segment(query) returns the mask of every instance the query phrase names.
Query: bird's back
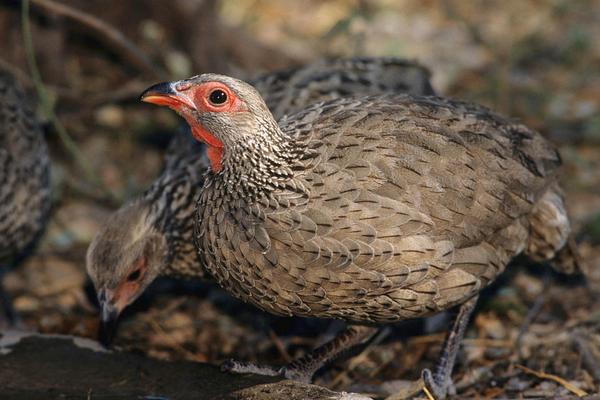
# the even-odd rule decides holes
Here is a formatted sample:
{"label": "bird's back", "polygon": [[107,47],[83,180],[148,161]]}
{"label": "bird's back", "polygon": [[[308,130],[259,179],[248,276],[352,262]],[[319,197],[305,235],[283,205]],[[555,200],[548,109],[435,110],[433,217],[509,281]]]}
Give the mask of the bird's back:
{"label": "bird's back", "polygon": [[309,147],[310,151],[302,155],[300,174],[312,186],[312,180],[327,176],[328,180],[311,191],[312,200],[322,200],[322,193],[334,193],[345,190],[343,185],[352,185],[355,190],[367,191],[382,199],[388,198],[408,205],[432,222],[431,234],[438,238],[449,239],[461,246],[470,245],[495,232],[529,211],[550,185],[554,183],[560,157],[555,148],[538,133],[496,114],[481,106],[435,97],[416,97],[408,94],[350,100],[335,101],[320,107],[314,107],[282,123],[282,129],[297,141],[299,148]]}
{"label": "bird's back", "polygon": [[10,74],[0,71],[0,242],[0,262],[15,262],[41,233],[45,225],[50,207],[50,190],[49,161],[47,147],[41,128],[20,87]]}

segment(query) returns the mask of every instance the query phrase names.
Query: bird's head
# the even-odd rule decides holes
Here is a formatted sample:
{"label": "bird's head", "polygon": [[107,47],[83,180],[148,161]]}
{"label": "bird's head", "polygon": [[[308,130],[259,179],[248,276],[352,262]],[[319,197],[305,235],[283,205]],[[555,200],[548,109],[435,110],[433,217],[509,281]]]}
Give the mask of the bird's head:
{"label": "bird's head", "polygon": [[87,254],[87,271],[95,287],[102,314],[102,321],[101,340],[107,344],[111,341],[118,317],[125,307],[132,303],[166,267],[168,255],[168,249],[165,237],[155,230],[149,217],[149,208],[139,201],[125,206],[111,216],[89,246]]}
{"label": "bird's head", "polygon": [[208,154],[213,172],[219,172],[231,157],[243,157],[253,150],[269,151],[274,141],[274,135],[279,134],[279,129],[272,115],[257,90],[245,82],[226,76],[214,74],[203,74],[184,80],[157,84],[147,89],[140,97],[141,101],[169,107],[182,116],[190,126],[194,137],[208,145]]}

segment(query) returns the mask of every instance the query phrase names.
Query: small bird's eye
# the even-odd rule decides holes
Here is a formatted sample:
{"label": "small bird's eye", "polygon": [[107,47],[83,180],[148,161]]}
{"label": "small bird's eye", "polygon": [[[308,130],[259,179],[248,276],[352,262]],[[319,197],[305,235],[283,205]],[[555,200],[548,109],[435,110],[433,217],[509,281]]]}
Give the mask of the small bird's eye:
{"label": "small bird's eye", "polygon": [[220,105],[224,104],[227,100],[227,96],[226,92],[220,89],[215,89],[210,93],[209,97],[209,101],[214,105]]}
{"label": "small bird's eye", "polygon": [[139,269],[137,269],[131,273],[127,276],[127,280],[131,282],[139,279],[141,275],[141,270]]}

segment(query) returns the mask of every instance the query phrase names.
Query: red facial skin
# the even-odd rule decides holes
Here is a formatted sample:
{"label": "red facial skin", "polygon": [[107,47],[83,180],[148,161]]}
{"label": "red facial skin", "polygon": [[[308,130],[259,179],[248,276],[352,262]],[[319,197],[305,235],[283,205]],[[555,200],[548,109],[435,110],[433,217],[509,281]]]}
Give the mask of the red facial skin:
{"label": "red facial skin", "polygon": [[138,278],[132,281],[128,280],[127,277],[122,281],[112,294],[112,301],[116,309],[120,312],[136,298],[140,288],[140,283],[142,282],[147,270],[147,258],[143,256],[136,260],[134,268],[132,268],[132,272],[139,269],[140,273]]}
{"label": "red facial skin", "polygon": [[[222,161],[224,148],[224,144],[211,133],[202,126],[188,110],[194,109],[200,112],[246,112],[248,110],[244,102],[240,100],[230,88],[221,82],[207,82],[197,85],[195,85],[183,82],[177,85],[175,94],[150,93],[143,96],[142,100],[146,102],[168,107],[174,110],[184,117],[190,126],[193,134],[195,138],[207,144],[208,148],[207,152],[213,172],[219,172],[222,168]],[[210,94],[217,89],[221,90],[227,94],[227,100],[222,104],[213,104],[210,100]]]}

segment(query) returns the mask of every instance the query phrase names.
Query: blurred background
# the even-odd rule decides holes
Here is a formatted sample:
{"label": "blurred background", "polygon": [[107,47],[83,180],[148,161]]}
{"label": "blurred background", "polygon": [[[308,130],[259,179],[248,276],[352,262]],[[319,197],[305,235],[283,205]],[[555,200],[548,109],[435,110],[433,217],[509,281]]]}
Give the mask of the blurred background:
{"label": "blurred background", "polygon": [[[593,373],[581,366],[600,361],[600,178],[600,2],[596,0],[469,0],[326,0],[144,0],[31,0],[29,13],[23,13],[20,1],[0,0],[0,67],[12,71],[36,100],[51,148],[54,192],[52,220],[38,250],[23,266],[7,275],[6,285],[26,326],[40,331],[94,337],[97,329],[97,313],[85,273],[85,250],[101,224],[124,201],[147,188],[160,172],[167,143],[180,122],[175,113],[138,103],[137,96],[148,86],[161,80],[178,79],[204,72],[219,72],[245,78],[264,72],[327,58],[362,56],[396,56],[419,61],[431,70],[434,89],[444,95],[482,103],[541,132],[559,147],[564,160],[563,181],[581,253],[590,269],[589,286],[519,262],[490,290],[472,324],[460,368],[456,372],[460,394],[493,396],[521,392],[540,397],[569,393],[561,384],[518,372],[515,363],[563,376],[591,393],[600,391],[600,367]],[[214,285],[161,281],[124,316],[116,345],[159,358],[217,362],[232,357],[280,364],[300,355],[322,339],[323,322],[270,317],[232,300]],[[322,375],[317,382],[336,389],[349,389],[353,383],[375,384],[383,380],[416,378],[421,368],[433,364],[444,334],[426,331],[418,323],[404,331],[416,335],[406,338],[397,331],[356,358]],[[518,336],[522,339],[517,353],[514,343]],[[582,352],[592,354],[591,360],[580,357]]]}

